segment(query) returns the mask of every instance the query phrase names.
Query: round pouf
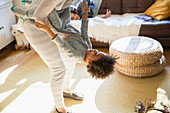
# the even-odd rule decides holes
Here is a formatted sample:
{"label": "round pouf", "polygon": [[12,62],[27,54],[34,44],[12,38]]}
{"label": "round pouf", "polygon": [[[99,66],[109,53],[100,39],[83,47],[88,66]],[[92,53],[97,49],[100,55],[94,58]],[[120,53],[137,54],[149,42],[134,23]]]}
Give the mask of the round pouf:
{"label": "round pouf", "polygon": [[163,49],[160,43],[157,41],[151,38],[146,37],[142,36],[129,36],[131,37],[127,37],[119,39],[115,41],[110,45],[109,52],[111,55],[119,57],[119,59],[117,59],[117,63],[121,65],[128,66],[144,66],[155,63],[156,62],[160,59],[163,53]]}
{"label": "round pouf", "polygon": [[115,68],[120,72],[126,75],[134,77],[147,77],[155,75],[161,72],[162,70],[163,72],[163,70],[166,65],[166,60],[164,56],[162,56],[161,59],[160,59],[155,63],[145,66],[136,66],[138,67],[130,66],[124,66],[117,63],[116,62]]}

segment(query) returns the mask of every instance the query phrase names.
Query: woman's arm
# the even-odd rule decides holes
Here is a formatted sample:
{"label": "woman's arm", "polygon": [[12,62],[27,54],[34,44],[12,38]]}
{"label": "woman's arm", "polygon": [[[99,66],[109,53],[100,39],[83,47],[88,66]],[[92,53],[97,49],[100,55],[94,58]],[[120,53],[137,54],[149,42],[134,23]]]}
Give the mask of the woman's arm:
{"label": "woman's arm", "polygon": [[[41,30],[46,32],[47,34],[48,35],[49,35],[52,40],[55,38],[57,37],[55,36],[59,36],[57,35],[61,33],[59,32],[58,34],[54,34],[50,28],[48,19],[45,25],[44,25],[36,21],[35,22],[36,27]],[[64,37],[61,38],[64,39],[66,37],[72,35],[70,34],[65,34]]]}
{"label": "woman's arm", "polygon": [[39,29],[46,32],[51,38],[53,40],[57,35],[53,33],[51,29],[50,28],[49,23],[48,19],[45,25],[38,23],[40,22],[35,21],[35,26]]}
{"label": "woman's arm", "polygon": [[49,26],[49,24],[48,19],[45,25],[44,25],[40,23],[39,24],[36,20],[35,24],[37,28],[47,33],[55,43],[59,46],[65,50],[63,51],[66,51],[70,57],[74,57],[72,56],[76,57],[83,56],[82,53],[83,52],[76,52],[79,51],[68,44],[68,43],[64,41],[64,38],[71,35],[72,34],[65,34],[65,36],[61,38],[58,36],[58,33],[57,35],[53,33]]}

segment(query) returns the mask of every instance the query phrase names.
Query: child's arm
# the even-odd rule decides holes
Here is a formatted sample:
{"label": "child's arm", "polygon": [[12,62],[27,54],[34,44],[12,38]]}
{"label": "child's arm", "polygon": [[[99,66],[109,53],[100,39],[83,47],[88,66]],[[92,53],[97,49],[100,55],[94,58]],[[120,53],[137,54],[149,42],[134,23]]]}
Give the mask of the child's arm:
{"label": "child's arm", "polygon": [[88,2],[87,4],[86,0],[82,0],[84,1],[80,3],[81,5],[82,10],[83,14],[82,15],[82,19],[87,19],[88,13],[90,9],[88,6]]}
{"label": "child's arm", "polygon": [[[86,0],[89,8],[88,12],[88,16],[86,17],[90,18],[93,18],[94,17],[94,13],[95,7],[93,0]],[[77,7],[76,12],[80,17],[81,19],[82,17],[83,12],[82,9],[81,2],[78,3],[78,5],[77,3],[75,7]]]}
{"label": "child's arm", "polygon": [[21,17],[24,19],[33,19],[32,16],[33,12],[34,14],[35,9],[36,8],[34,8],[27,10],[21,8],[15,5],[14,4],[11,8],[11,10],[16,16]]}
{"label": "child's arm", "polygon": [[88,7],[88,3],[87,5],[86,0],[83,0],[83,2],[81,2],[82,12],[83,10],[82,19],[81,32],[82,36],[85,41],[87,41],[89,48],[92,48],[92,45],[88,36],[88,31],[87,33],[88,29],[88,22],[87,18],[89,9]]}

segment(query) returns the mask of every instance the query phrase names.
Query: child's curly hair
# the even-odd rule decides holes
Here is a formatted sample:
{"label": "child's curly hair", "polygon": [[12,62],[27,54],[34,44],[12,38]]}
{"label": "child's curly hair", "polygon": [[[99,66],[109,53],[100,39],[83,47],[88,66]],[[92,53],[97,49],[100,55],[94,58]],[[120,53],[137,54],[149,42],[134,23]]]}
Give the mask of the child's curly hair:
{"label": "child's curly hair", "polygon": [[93,61],[87,65],[87,72],[89,72],[93,79],[94,78],[99,79],[103,79],[109,76],[114,70],[114,64],[116,63],[116,59],[118,58],[114,57],[113,57],[109,55],[105,55],[102,59],[95,61]]}

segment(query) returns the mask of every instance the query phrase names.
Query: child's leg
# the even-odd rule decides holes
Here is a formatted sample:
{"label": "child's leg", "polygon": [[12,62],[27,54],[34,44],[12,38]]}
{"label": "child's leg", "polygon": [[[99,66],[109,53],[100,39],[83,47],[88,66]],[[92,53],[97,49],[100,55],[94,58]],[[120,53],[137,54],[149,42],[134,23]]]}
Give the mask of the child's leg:
{"label": "child's leg", "polygon": [[46,19],[49,13],[55,8],[57,10],[61,10],[63,6],[63,4],[64,4],[66,0],[49,0],[51,1],[47,0],[42,0],[35,11],[33,15],[33,18],[37,21],[43,24],[47,23],[46,22]]}
{"label": "child's leg", "polygon": [[63,25],[65,22],[65,24],[69,23],[71,19],[71,15],[70,14],[71,12],[69,7],[64,9],[63,10],[63,11],[60,15],[60,20],[61,18]]}
{"label": "child's leg", "polygon": [[53,9],[51,13],[48,15],[48,19],[52,26],[57,30],[62,29],[62,23],[61,19],[55,9]]}
{"label": "child's leg", "polygon": [[32,2],[32,0],[22,0],[21,3],[25,6],[29,6]]}
{"label": "child's leg", "polygon": [[29,19],[27,18],[32,19],[34,18],[32,18],[32,14],[33,14],[35,9],[26,10],[22,9],[15,5],[14,4],[11,8],[11,10],[15,15],[24,19]]}
{"label": "child's leg", "polygon": [[[35,10],[36,9],[32,9],[26,10],[22,9],[15,5],[11,7],[11,10],[15,15],[24,19],[35,19],[33,18],[33,14]],[[54,8],[51,13],[48,15],[48,19],[53,27],[57,30],[62,29],[62,24],[63,22],[64,21],[64,22],[68,20],[65,20],[62,18],[64,20],[62,21],[61,20],[59,16],[58,13]]]}
{"label": "child's leg", "polygon": [[40,30],[38,30],[32,22],[28,20],[27,19],[24,23],[24,32],[27,38],[31,45],[37,52],[43,60],[48,66],[50,70],[51,74],[51,78],[50,85],[56,107],[59,108],[64,107],[64,101],[62,91],[63,91],[63,87],[62,87],[65,74],[65,67],[63,63],[62,58],[60,55],[58,48],[56,45],[46,33]]}
{"label": "child's leg", "polygon": [[64,28],[65,28],[66,24],[70,22],[70,12],[69,8],[65,8],[67,9],[64,9],[60,11],[56,11],[55,9],[48,15],[48,19],[53,27],[57,30],[60,31]]}

